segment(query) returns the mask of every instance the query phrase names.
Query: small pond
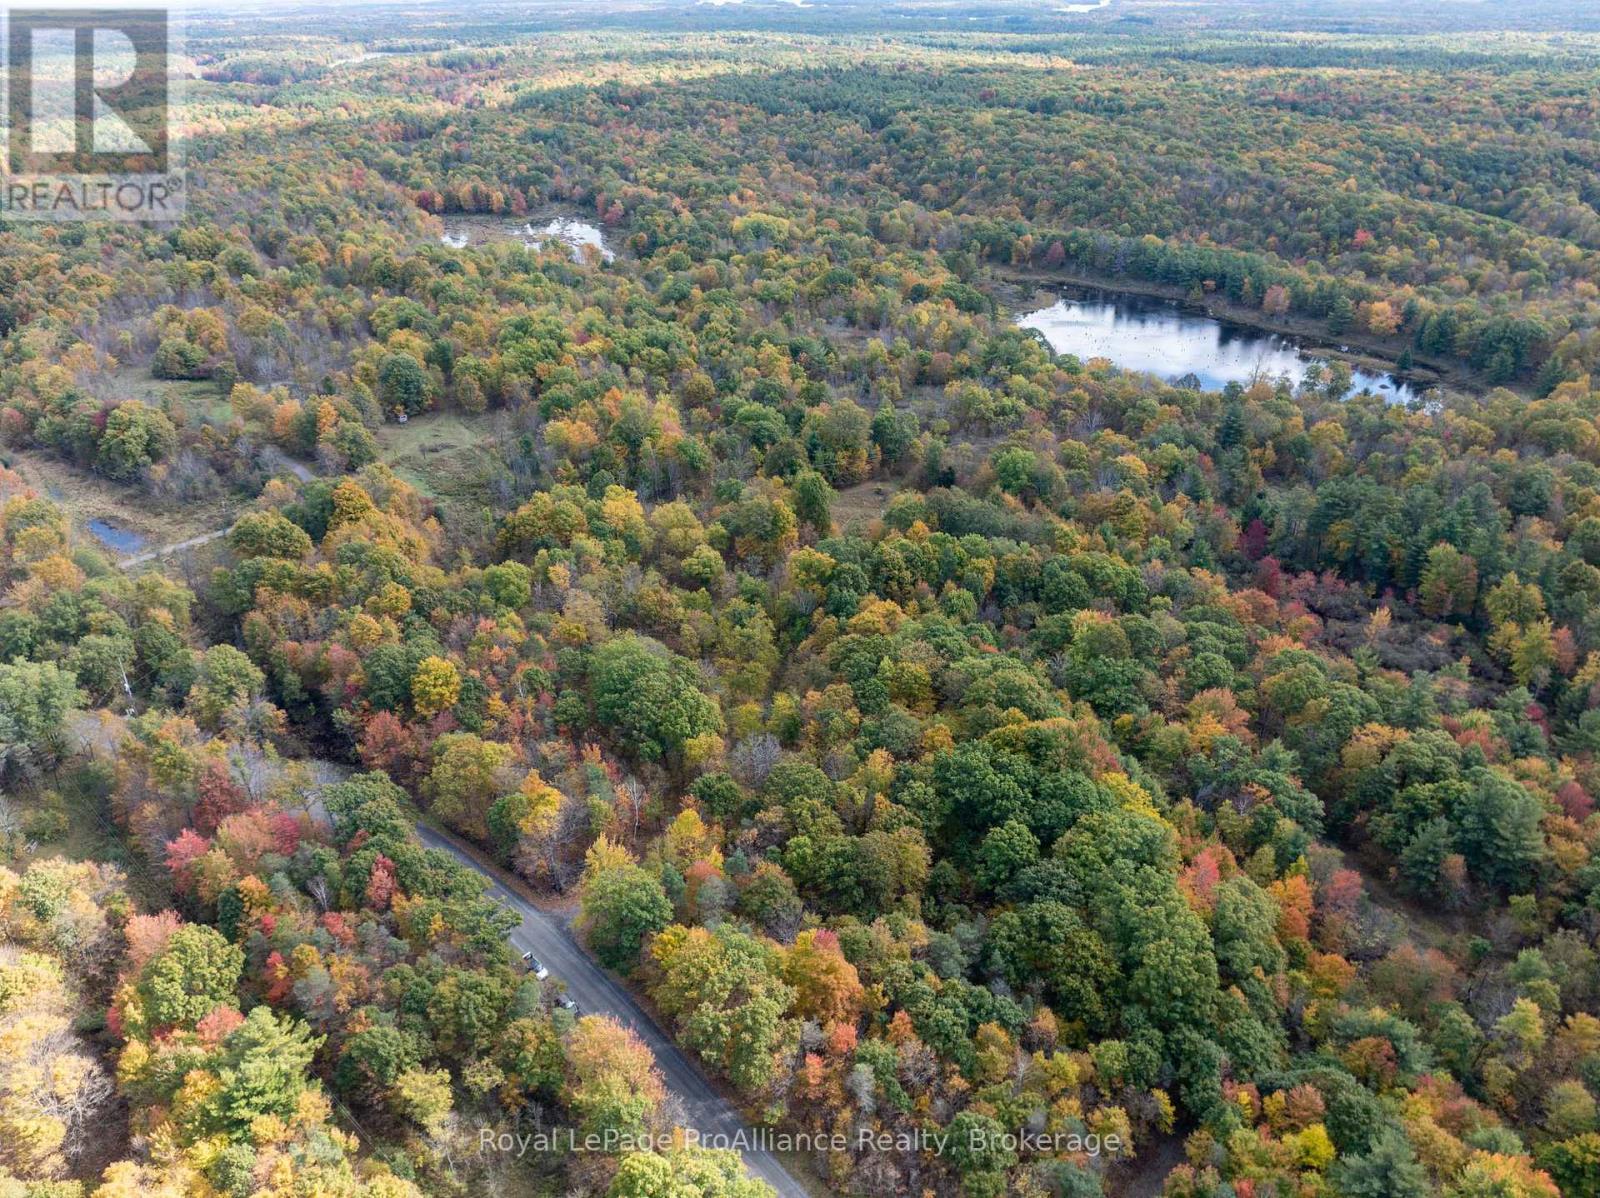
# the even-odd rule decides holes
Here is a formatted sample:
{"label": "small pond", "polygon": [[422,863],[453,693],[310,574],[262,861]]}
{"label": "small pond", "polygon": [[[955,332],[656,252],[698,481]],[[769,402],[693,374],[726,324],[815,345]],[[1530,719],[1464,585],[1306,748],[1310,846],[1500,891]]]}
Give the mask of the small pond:
{"label": "small pond", "polygon": [[[1019,326],[1040,331],[1056,353],[1107,358],[1122,368],[1154,374],[1169,381],[1191,374],[1207,389],[1219,389],[1231,382],[1248,383],[1259,377],[1271,379],[1287,377],[1298,386],[1315,364],[1325,368],[1329,361],[1293,338],[1189,311],[1171,300],[1091,289],[1074,289],[1050,306],[1019,317]],[[1419,388],[1393,375],[1352,367],[1352,393],[1370,390],[1393,402],[1407,402],[1421,397]]]}
{"label": "small pond", "polygon": [[146,538],[142,535],[106,520],[97,518],[87,521],[87,527],[91,534],[108,548],[120,554],[131,555],[140,552],[146,545]]}

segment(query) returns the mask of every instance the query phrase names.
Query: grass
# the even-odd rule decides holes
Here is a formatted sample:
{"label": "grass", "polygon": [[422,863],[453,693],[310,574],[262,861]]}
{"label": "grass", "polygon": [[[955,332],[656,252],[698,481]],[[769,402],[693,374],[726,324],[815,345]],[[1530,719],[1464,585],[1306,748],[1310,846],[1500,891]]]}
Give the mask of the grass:
{"label": "grass", "polygon": [[[19,474],[28,485],[60,506],[78,537],[115,559],[124,554],[105,546],[86,529],[90,520],[102,520],[141,536],[148,550],[190,539],[231,523],[238,502],[229,497],[157,508],[138,488],[122,485],[36,450],[19,450],[4,454],[4,464]],[[232,418],[231,407],[212,382],[157,380],[145,368],[123,367],[96,377],[93,391],[105,399],[133,399],[170,411],[183,423],[224,422]]]}
{"label": "grass", "polygon": [[129,891],[145,910],[159,910],[172,905],[173,898],[168,873],[136,852],[111,819],[110,799],[115,779],[109,762],[72,757],[52,774],[17,789],[10,799],[24,829],[25,847],[12,858],[11,867],[20,871],[33,861],[60,856],[70,860],[112,863],[127,874]]}
{"label": "grass", "polygon": [[387,422],[379,429],[376,436],[383,461],[409,483],[432,498],[440,494],[441,486],[457,478],[465,461],[461,456],[463,450],[474,450],[490,438],[482,425],[455,414],[439,413],[416,417],[403,424]]}
{"label": "grass", "polygon": [[890,501],[900,488],[898,480],[869,480],[844,489],[837,492],[832,507],[832,517],[841,528],[848,529],[855,523],[866,523],[883,517]]}
{"label": "grass", "polygon": [[448,524],[455,515],[464,518],[494,501],[488,484],[499,467],[499,457],[492,451],[502,434],[502,422],[495,416],[464,416],[453,413],[435,413],[413,418],[405,424],[385,423],[376,435],[382,459],[398,476],[438,504]]}
{"label": "grass", "polygon": [[61,507],[78,536],[101,549],[100,541],[87,531],[87,522],[97,518],[144,536],[149,548],[175,543],[230,524],[236,504],[227,498],[188,503],[168,508],[155,508],[142,492],[77,468],[38,451],[13,451],[5,456],[5,464],[20,475],[29,486]]}
{"label": "grass", "polygon": [[93,387],[95,393],[106,399],[126,400],[132,399],[179,414],[189,422],[225,423],[232,418],[232,409],[227,397],[219,393],[216,383],[208,380],[166,380],[153,378],[147,367],[123,366],[114,371],[100,375]]}

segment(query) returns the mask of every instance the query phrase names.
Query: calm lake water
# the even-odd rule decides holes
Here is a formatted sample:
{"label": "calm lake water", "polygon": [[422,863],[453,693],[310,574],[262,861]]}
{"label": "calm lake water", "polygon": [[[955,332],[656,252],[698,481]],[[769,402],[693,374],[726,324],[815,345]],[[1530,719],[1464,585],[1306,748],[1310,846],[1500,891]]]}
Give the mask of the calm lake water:
{"label": "calm lake water", "polygon": [[[1105,357],[1123,368],[1154,374],[1169,381],[1192,373],[1206,389],[1218,390],[1230,382],[1248,383],[1258,377],[1275,379],[1286,376],[1298,386],[1313,363],[1328,363],[1295,339],[1182,310],[1177,304],[1159,298],[1083,289],[1063,296],[1057,303],[1019,318],[1019,326],[1040,331],[1055,351],[1084,358]],[[1418,388],[1391,375],[1353,369],[1352,393],[1369,390],[1397,403],[1421,398]]]}

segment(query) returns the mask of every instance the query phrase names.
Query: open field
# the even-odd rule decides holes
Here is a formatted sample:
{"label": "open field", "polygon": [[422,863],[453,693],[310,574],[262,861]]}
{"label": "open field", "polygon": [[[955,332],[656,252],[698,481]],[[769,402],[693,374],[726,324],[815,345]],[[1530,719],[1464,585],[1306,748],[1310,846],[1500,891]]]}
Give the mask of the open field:
{"label": "open field", "polygon": [[376,434],[383,461],[402,477],[425,494],[435,498],[450,486],[470,464],[464,453],[482,444],[488,432],[484,423],[453,414],[429,414],[414,418],[403,424],[386,422]]}
{"label": "open field", "polygon": [[226,423],[233,416],[227,396],[220,393],[216,384],[209,380],[170,380],[153,378],[148,368],[140,366],[124,366],[100,376],[91,383],[91,391],[102,398],[122,401],[131,399],[166,410],[188,422]]}
{"label": "open field", "polygon": [[842,529],[849,529],[858,524],[865,525],[875,520],[881,519],[890,501],[900,489],[899,481],[870,479],[859,484],[838,491],[832,506],[832,516]]}
{"label": "open field", "polygon": [[493,447],[506,435],[503,420],[495,415],[465,416],[454,413],[436,413],[413,418],[405,424],[385,423],[376,434],[382,461],[420,492],[437,503],[447,523],[454,523],[504,498],[503,489],[493,485],[504,471]]}

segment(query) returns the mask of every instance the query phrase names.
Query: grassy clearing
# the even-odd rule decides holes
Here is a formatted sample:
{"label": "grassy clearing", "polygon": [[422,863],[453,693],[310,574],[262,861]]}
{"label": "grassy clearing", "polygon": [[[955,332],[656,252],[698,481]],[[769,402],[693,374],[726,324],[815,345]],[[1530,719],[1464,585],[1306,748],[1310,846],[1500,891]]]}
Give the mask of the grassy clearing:
{"label": "grassy clearing", "polygon": [[413,418],[405,424],[385,423],[377,434],[381,458],[395,473],[428,497],[442,503],[482,504],[488,502],[487,479],[497,460],[492,450],[501,433],[494,416],[473,417],[450,413],[435,413]]}
{"label": "grassy clearing", "polygon": [[186,381],[155,379],[146,367],[124,366],[102,375],[91,385],[95,394],[105,399],[126,400],[133,399],[177,414],[189,422],[225,423],[232,418],[232,409],[227,397],[219,393],[216,383],[208,380]]}
{"label": "grassy clearing", "polygon": [[892,480],[870,480],[838,491],[832,507],[833,520],[842,528],[848,530],[855,524],[865,524],[882,518],[890,501],[900,488],[899,482]]}
{"label": "grassy clearing", "polygon": [[76,468],[37,451],[15,451],[5,455],[5,464],[22,476],[31,488],[55,502],[64,512],[79,538],[117,558],[123,555],[106,549],[86,528],[90,520],[103,520],[144,537],[147,549],[179,542],[231,523],[237,503],[226,498],[185,504],[174,508],[156,508],[142,492]]}
{"label": "grassy clearing", "polygon": [[[233,496],[160,507],[138,488],[120,484],[36,450],[16,450],[0,455],[0,461],[23,477],[29,486],[59,505],[80,540],[119,560],[130,551],[106,546],[88,530],[89,521],[100,520],[143,538],[143,549],[152,549],[190,539],[231,523],[240,503]],[[104,399],[135,400],[169,411],[178,423],[222,423],[232,418],[231,406],[211,381],[174,381],[153,379],[146,368],[128,366],[97,376],[91,384],[94,393]]]}
{"label": "grassy clearing", "polygon": [[127,875],[129,888],[144,910],[160,910],[173,904],[169,875],[136,852],[112,820],[109,802],[116,778],[109,762],[86,757],[68,759],[53,773],[20,787],[8,798],[22,826],[22,837],[8,865],[15,870],[25,869],[32,861],[54,857],[116,864]]}

